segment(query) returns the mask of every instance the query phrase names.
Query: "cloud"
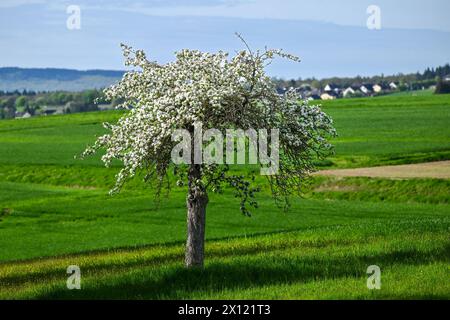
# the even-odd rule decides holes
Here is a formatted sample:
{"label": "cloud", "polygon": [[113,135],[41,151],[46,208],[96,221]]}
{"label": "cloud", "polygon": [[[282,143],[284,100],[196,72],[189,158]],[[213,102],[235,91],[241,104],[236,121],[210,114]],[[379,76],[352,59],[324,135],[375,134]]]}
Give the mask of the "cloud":
{"label": "cloud", "polygon": [[[0,14],[9,17],[8,9],[26,10],[27,4],[34,11],[36,7],[31,4],[42,4],[42,8],[46,9],[49,14],[57,14],[64,11],[69,4],[77,4],[84,10],[91,10],[90,17],[94,18],[101,12],[109,12],[112,16],[119,13],[151,16],[170,17],[188,16],[193,17],[228,17],[248,19],[266,19],[295,20],[328,22],[340,25],[365,27],[368,16],[366,10],[373,0],[319,0],[315,1],[305,0],[95,0],[61,0],[57,1],[43,0],[0,0],[0,7],[5,9]],[[447,13],[450,9],[450,1],[446,0],[376,0],[381,9],[382,28],[419,29],[429,29],[445,31],[450,31],[450,21]]]}
{"label": "cloud", "polygon": [[[96,1],[80,0],[71,0],[78,2],[83,8],[95,10],[124,12],[154,16],[174,17],[179,16],[229,17],[249,19],[262,19],[299,20],[329,22],[341,25],[366,27],[367,7],[372,4],[373,0],[320,0],[316,1],[302,0],[161,0],[100,0]],[[432,29],[450,31],[450,21],[446,15],[450,8],[450,2],[446,0],[377,0],[377,5],[381,6],[382,14],[383,28]]]}
{"label": "cloud", "polygon": [[2,0],[0,3],[0,8],[12,8],[21,6],[26,5],[40,4],[44,4],[48,2],[45,0]]}

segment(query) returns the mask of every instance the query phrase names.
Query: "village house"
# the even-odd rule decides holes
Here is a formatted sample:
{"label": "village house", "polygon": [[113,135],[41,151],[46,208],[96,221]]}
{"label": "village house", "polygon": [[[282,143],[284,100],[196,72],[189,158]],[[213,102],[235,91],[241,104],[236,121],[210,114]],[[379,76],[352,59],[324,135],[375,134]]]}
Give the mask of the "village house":
{"label": "village house", "polygon": [[312,89],[309,93],[307,97],[309,101],[310,100],[319,100],[321,99],[320,94],[321,96],[321,93],[319,89],[312,88]]}
{"label": "village house", "polygon": [[352,96],[360,92],[359,87],[355,86],[350,86],[345,89],[344,89],[342,93],[343,97],[347,97]]}
{"label": "village house", "polygon": [[32,115],[28,112],[24,112],[16,111],[15,113],[15,117],[16,119],[23,118],[30,118],[31,116]]}
{"label": "village house", "polygon": [[323,100],[332,100],[337,99],[337,95],[332,91],[328,92],[325,92],[320,95],[320,98]]}
{"label": "village house", "polygon": [[385,91],[390,91],[391,89],[389,85],[384,83],[378,83],[380,84],[376,84],[372,87],[374,92],[377,93],[381,93]]}
{"label": "village house", "polygon": [[[296,90],[302,99],[310,101],[315,100],[332,100],[340,98],[348,98],[358,96],[371,96],[377,94],[387,93],[398,89],[397,84],[393,82],[387,83],[380,82],[378,83],[362,83],[354,84],[350,86],[341,88],[340,86],[330,83],[326,84],[322,89],[313,87],[311,84],[306,83],[299,86]],[[283,94],[287,91],[294,88],[278,87],[277,90],[279,94]],[[449,74],[448,78],[450,78]]]}
{"label": "village house", "polygon": [[360,86],[360,91],[364,93],[366,95],[370,95],[373,91],[373,86],[369,84],[364,84]]}
{"label": "village house", "polygon": [[398,88],[398,86],[393,82],[392,81],[389,85],[390,89],[393,90],[397,90]]}
{"label": "village house", "polygon": [[324,88],[324,91],[327,92],[336,92],[340,90],[339,87],[338,87],[335,85],[331,84],[327,84]]}
{"label": "village house", "polygon": [[343,92],[343,96],[346,97],[350,95],[350,96],[355,94],[355,90],[351,87],[346,88]]}
{"label": "village house", "polygon": [[373,92],[378,93],[382,92],[383,88],[382,85],[376,84],[372,86]]}

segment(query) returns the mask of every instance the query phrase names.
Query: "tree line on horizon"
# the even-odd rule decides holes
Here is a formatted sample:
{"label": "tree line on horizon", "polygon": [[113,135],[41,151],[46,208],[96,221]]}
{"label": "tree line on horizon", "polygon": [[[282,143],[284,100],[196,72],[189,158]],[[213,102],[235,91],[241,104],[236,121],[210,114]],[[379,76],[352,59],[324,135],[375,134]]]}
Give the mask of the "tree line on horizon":
{"label": "tree line on horizon", "polygon": [[450,64],[447,64],[436,68],[428,68],[421,72],[407,74],[399,73],[396,75],[391,75],[387,76],[383,74],[369,77],[355,76],[357,77],[333,77],[320,79],[312,78],[285,79],[279,78],[273,78],[277,88],[290,88],[288,87],[298,88],[304,85],[308,85],[314,88],[319,89],[324,87],[329,84],[342,88],[369,83],[374,84],[389,83],[393,82],[397,84],[400,91],[413,90],[418,90],[424,87],[428,88],[433,85],[436,85],[444,79],[445,77],[450,75]]}
{"label": "tree line on horizon", "polygon": [[[60,107],[63,113],[73,113],[99,110],[99,104],[110,104],[114,106],[120,103],[120,101],[107,101],[103,91],[98,89],[92,89],[79,92],[62,91],[44,92],[38,92],[30,90],[0,91],[0,119],[7,119],[14,118],[19,114],[27,113],[32,116],[36,115],[43,114],[51,107]],[[414,90],[418,90],[424,87],[436,86],[436,93],[450,93],[450,83],[442,80],[450,75],[450,64],[435,68],[428,68],[421,73],[403,74],[388,76],[383,75],[370,77],[347,77],[342,78],[338,77],[326,78],[320,80],[313,78],[284,80],[284,79],[272,78],[277,88],[287,88],[292,87],[297,88],[307,84],[314,88],[324,88],[328,83],[342,88],[365,83],[388,83],[393,82],[397,84],[400,91]]]}
{"label": "tree line on horizon", "polygon": [[14,118],[19,114],[28,113],[30,116],[43,114],[47,114],[49,110],[54,111],[56,107],[61,109],[62,113],[74,113],[91,111],[95,111],[99,110],[99,105],[106,104],[110,104],[115,105],[120,103],[116,101],[108,102],[102,90],[93,89],[80,92],[69,92],[63,91],[47,92],[21,91],[8,92],[0,91],[0,119],[7,119]]}

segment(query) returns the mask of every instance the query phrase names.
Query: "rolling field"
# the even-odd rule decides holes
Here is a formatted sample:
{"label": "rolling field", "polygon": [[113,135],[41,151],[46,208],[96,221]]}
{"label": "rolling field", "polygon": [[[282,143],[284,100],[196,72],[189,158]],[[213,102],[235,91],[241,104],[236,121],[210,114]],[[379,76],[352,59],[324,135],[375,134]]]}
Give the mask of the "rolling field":
{"label": "rolling field", "polygon": [[[242,216],[231,192],[226,190],[224,195],[211,195],[207,216],[206,266],[204,270],[186,270],[183,266],[183,245],[186,234],[185,189],[176,187],[157,204],[151,189],[137,178],[129,182],[121,194],[111,197],[107,195],[119,167],[103,168],[98,156],[85,160],[73,159],[103,131],[101,122],[118,120],[119,111],[0,121],[0,298],[81,298],[222,299],[299,299],[450,298],[449,268],[450,252],[450,181],[446,179],[429,179],[394,180],[387,178],[358,178],[312,177],[303,198],[293,198],[291,211],[284,212],[277,208],[264,188],[258,196],[259,206],[251,218]],[[450,160],[450,95],[441,96],[385,97],[324,102],[324,109],[333,117],[339,136],[333,141],[337,154],[318,164],[327,169],[350,168]],[[82,290],[66,290],[66,267],[79,264],[82,274]],[[382,274],[382,290],[368,290],[366,268],[374,264],[380,266]]]}
{"label": "rolling field", "polygon": [[324,109],[333,117],[339,136],[334,142],[336,149],[336,157],[332,159],[335,167],[362,167],[380,165],[415,163],[450,159],[450,136],[448,125],[450,118],[450,95],[437,96],[407,97],[380,97],[364,99],[344,99],[323,102]]}

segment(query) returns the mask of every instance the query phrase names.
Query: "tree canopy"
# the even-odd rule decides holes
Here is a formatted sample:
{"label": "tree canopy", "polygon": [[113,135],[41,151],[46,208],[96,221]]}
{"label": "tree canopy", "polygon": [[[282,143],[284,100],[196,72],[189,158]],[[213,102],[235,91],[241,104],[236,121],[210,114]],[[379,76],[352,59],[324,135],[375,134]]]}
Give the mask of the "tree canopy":
{"label": "tree canopy", "polygon": [[[148,60],[144,52],[122,45],[126,65],[136,67],[137,70],[127,72],[119,83],[105,90],[105,94],[110,99],[120,99],[124,102],[117,107],[130,109],[116,124],[106,123],[105,127],[109,129],[109,133],[98,138],[95,144],[84,151],[84,156],[92,153],[101,148],[107,149],[101,160],[108,166],[114,158],[122,161],[124,166],[117,177],[117,182],[112,192],[118,192],[126,179],[135,175],[138,170],[144,169],[159,181],[160,187],[171,164],[171,152],[177,142],[171,140],[174,130],[181,128],[192,130],[195,123],[200,122],[204,128],[213,128],[223,131],[229,128],[239,128],[245,130],[252,128],[279,128],[280,150],[279,170],[277,175],[268,176],[274,196],[278,199],[298,190],[302,183],[302,179],[314,169],[313,164],[314,159],[329,152],[331,148],[327,141],[327,137],[335,133],[331,119],[318,107],[299,100],[294,90],[282,95],[277,94],[273,83],[263,70],[277,56],[298,62],[299,58],[279,50],[266,49],[254,52],[248,47],[231,57],[226,52],[208,53],[187,49],[176,53],[176,61],[165,64],[161,64]],[[201,169],[202,185],[217,190],[222,182],[229,182],[231,186],[241,188],[248,185],[236,176],[227,179],[226,166],[202,164]],[[253,193],[244,187],[243,199]],[[179,169],[180,179],[187,178]],[[245,205],[240,207],[246,212]]]}

